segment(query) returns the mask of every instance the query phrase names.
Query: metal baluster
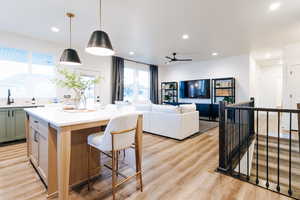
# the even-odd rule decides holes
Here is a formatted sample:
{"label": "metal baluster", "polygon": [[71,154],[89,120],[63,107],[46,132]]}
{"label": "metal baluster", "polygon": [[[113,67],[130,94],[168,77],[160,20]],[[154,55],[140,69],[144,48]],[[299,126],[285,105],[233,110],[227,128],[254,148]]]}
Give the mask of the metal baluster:
{"label": "metal baluster", "polygon": [[266,144],[267,144],[266,151],[266,155],[267,153],[266,158],[266,167],[267,179],[266,186],[268,189],[269,185],[269,170],[268,163],[269,165],[268,160],[269,160],[268,157],[268,147],[269,131],[269,113],[267,110],[267,131],[266,129],[267,133]]}
{"label": "metal baluster", "polygon": [[232,156],[231,158],[232,152],[232,148],[233,144],[232,146],[233,141],[232,136],[234,134],[233,125],[232,114],[232,110],[228,110],[229,112],[230,127],[230,155],[229,153],[231,162],[230,165],[231,163],[230,167],[232,171]]}
{"label": "metal baluster", "polygon": [[228,116],[229,110],[225,108],[225,117],[226,127],[225,129],[227,141],[226,144],[226,149],[227,155],[226,155],[228,163],[227,164],[228,166],[230,161],[231,157],[230,159],[231,146],[230,133],[231,135],[230,128],[229,118]]}
{"label": "metal baluster", "polygon": [[291,197],[292,194],[291,183],[291,177],[292,179],[291,174],[291,152],[292,136],[292,114],[290,111],[290,120],[289,135],[289,188],[288,193]]}
{"label": "metal baluster", "polygon": [[240,122],[241,117],[240,113],[240,109],[238,109],[239,113],[238,112],[239,116],[239,120],[238,121],[239,125],[238,123],[239,127],[239,138],[238,136],[239,140],[238,144],[239,143],[238,149],[239,163],[238,172],[239,172],[238,176],[240,176],[240,166],[241,162],[240,164],[241,156],[241,149],[239,148],[241,148],[240,144],[241,146],[240,141],[241,143],[240,138],[241,137],[240,133],[241,135],[240,131],[241,131],[240,127],[241,121]]}
{"label": "metal baluster", "polygon": [[[232,124],[232,128],[233,130],[231,135],[232,143],[232,151],[235,147],[235,135],[236,131],[235,124],[235,115],[236,117],[235,112],[235,110],[231,110],[232,117],[231,120]],[[231,156],[231,167],[234,166],[233,160]]]}
{"label": "metal baluster", "polygon": [[[246,136],[247,153],[247,179],[249,182],[249,140],[248,142],[249,138],[249,134],[247,135]],[[247,111],[249,115],[249,113],[252,111]],[[248,129],[249,127],[249,123],[248,124]],[[250,135],[251,133],[249,131]],[[246,133],[248,132],[247,130]],[[249,120],[247,121],[249,122]]]}
{"label": "metal baluster", "polygon": [[278,112],[278,142],[277,157],[277,188],[276,188],[279,193],[280,189],[280,112]]}
{"label": "metal baluster", "polygon": [[256,124],[257,122],[256,133],[257,131],[256,136],[256,184],[259,184],[258,171],[258,166],[259,165],[258,161],[259,163],[258,158],[258,142],[259,130],[258,126],[259,128],[259,111],[257,111],[257,119]]}

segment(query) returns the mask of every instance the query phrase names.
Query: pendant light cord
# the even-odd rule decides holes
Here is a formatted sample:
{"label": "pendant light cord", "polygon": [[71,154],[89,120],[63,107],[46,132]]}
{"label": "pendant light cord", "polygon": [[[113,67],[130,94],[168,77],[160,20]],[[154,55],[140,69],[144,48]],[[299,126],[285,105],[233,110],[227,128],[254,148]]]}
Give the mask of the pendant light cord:
{"label": "pendant light cord", "polygon": [[69,27],[70,36],[69,39],[69,45],[71,49],[72,40],[72,36],[71,31],[72,31],[71,27],[71,23],[72,17],[68,17],[70,18]]}
{"label": "pendant light cord", "polygon": [[102,29],[102,2],[103,1],[99,0],[99,27],[101,31]]}

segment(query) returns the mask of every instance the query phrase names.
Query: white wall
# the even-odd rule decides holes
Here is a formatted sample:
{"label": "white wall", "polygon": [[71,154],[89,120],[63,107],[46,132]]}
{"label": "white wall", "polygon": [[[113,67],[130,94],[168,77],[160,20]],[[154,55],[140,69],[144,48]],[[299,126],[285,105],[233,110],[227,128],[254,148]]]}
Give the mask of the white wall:
{"label": "white wall", "polygon": [[[102,102],[106,104],[111,103],[111,57],[98,57],[90,55],[84,52],[84,43],[82,47],[75,47],[78,53],[83,64],[78,67],[68,67],[71,69],[76,69],[80,68],[80,70],[86,70],[90,73],[99,73],[104,79],[100,83],[96,90],[96,95],[99,95]],[[55,63],[58,63],[60,56],[62,52],[66,47],[62,45],[40,40],[35,39],[15,34],[3,32],[0,32],[0,46],[16,48],[43,53],[49,54],[55,56]],[[62,89],[58,89],[58,96],[60,97],[68,91]]]}
{"label": "white wall", "polygon": [[[232,57],[222,58],[214,60],[194,62],[171,65],[170,66],[166,65],[159,67],[159,76],[160,82],[165,81],[177,81],[186,80],[203,79],[207,79],[231,77],[235,77],[236,81],[236,102],[248,101],[250,97],[249,71],[250,69],[249,67],[250,63],[249,54],[245,55],[237,56]],[[211,103],[210,99],[196,99],[198,100],[190,99],[179,99],[179,101],[184,102],[188,102]]]}
{"label": "white wall", "polygon": [[[294,43],[296,44],[287,45],[283,50],[283,64],[284,62],[283,71],[283,94],[282,92],[283,98],[283,107],[285,108],[296,109],[296,103],[300,103],[299,99],[296,97],[300,97],[300,90],[296,89],[299,88],[300,82],[300,76],[298,79],[298,84],[293,83],[289,80],[290,74],[289,74],[293,69],[298,68],[299,70],[300,64],[300,43]],[[284,128],[288,130],[289,128],[289,116],[284,114],[283,119],[284,123],[283,124]],[[292,128],[296,130],[297,128],[298,130],[297,121],[297,116],[293,114]],[[293,99],[289,98],[291,93],[293,95]],[[290,88],[291,86],[295,88]]]}
{"label": "white wall", "polygon": [[282,96],[283,70],[282,65],[272,65],[270,66],[260,66],[259,73],[257,73],[256,79],[257,83],[256,104],[257,107],[267,107],[272,108],[281,107],[282,103]]}

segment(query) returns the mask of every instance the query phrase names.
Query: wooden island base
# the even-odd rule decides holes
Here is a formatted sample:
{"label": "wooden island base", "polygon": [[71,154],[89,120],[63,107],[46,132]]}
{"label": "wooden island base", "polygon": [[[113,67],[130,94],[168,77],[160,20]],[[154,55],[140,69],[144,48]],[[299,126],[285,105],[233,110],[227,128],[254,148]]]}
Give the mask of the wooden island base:
{"label": "wooden island base", "polygon": [[[74,131],[71,134],[71,147],[70,168],[69,185],[74,186],[87,181],[88,177],[88,151],[87,138],[89,134],[95,133],[100,131],[100,128],[91,128],[87,129]],[[49,130],[49,145],[48,149],[49,153],[49,160],[52,166],[49,165],[48,192],[48,198],[57,197],[58,193],[57,182],[57,161],[56,163],[57,157],[56,151],[57,147],[57,135],[56,130],[50,127]],[[93,150],[90,156],[90,174],[93,176],[98,176],[100,171],[100,154],[97,150]]]}
{"label": "wooden island base", "polygon": [[[102,119],[96,118],[91,122],[82,123],[78,124],[78,120],[75,119],[66,125],[53,118],[46,120],[48,115],[47,113],[41,109],[27,109],[26,127],[27,147],[28,151],[27,153],[30,160],[47,186],[47,197],[50,198],[57,196],[59,200],[68,200],[69,196],[70,186],[74,186],[85,182],[88,178],[88,152],[87,137],[93,133],[99,132],[102,127],[108,124],[109,120],[107,116]],[[90,176],[98,176],[100,172],[100,155],[99,151],[94,150],[90,156]],[[139,114],[137,125],[135,143],[137,156],[138,154],[141,160],[142,151],[142,122],[143,116]],[[69,117],[68,114],[65,118]]]}
{"label": "wooden island base", "polygon": [[[38,132],[32,125],[31,127],[29,121],[28,150],[28,154],[31,162],[39,173],[44,182],[48,188],[48,198],[57,197],[58,193],[57,166],[57,130],[49,126],[48,129],[48,134],[47,143],[40,141],[44,138],[41,138],[43,133]],[[88,168],[87,164],[88,158],[88,150],[87,139],[88,135],[101,131],[101,127],[91,128],[80,130],[72,131],[71,136],[70,170],[69,183],[70,187],[81,183],[87,181],[88,175]],[[90,160],[91,164],[90,169],[90,173],[93,177],[99,175],[100,169],[100,154],[97,150],[93,150],[90,156]],[[32,146],[35,145],[34,137],[39,137],[36,148]],[[33,135],[37,133],[42,135],[37,136]],[[43,123],[42,121],[38,121],[39,123]],[[38,119],[33,119],[37,122]],[[36,128],[40,130],[42,128]],[[45,159],[46,156],[49,159]]]}

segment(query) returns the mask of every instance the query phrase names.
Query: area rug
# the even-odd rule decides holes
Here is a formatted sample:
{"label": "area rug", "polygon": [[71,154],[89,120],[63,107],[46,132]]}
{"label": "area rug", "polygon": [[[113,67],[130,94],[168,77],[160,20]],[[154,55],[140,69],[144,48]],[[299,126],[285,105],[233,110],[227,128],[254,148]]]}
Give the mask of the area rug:
{"label": "area rug", "polygon": [[210,121],[200,120],[199,123],[199,133],[203,133],[211,129],[215,128],[219,126],[219,122]]}

